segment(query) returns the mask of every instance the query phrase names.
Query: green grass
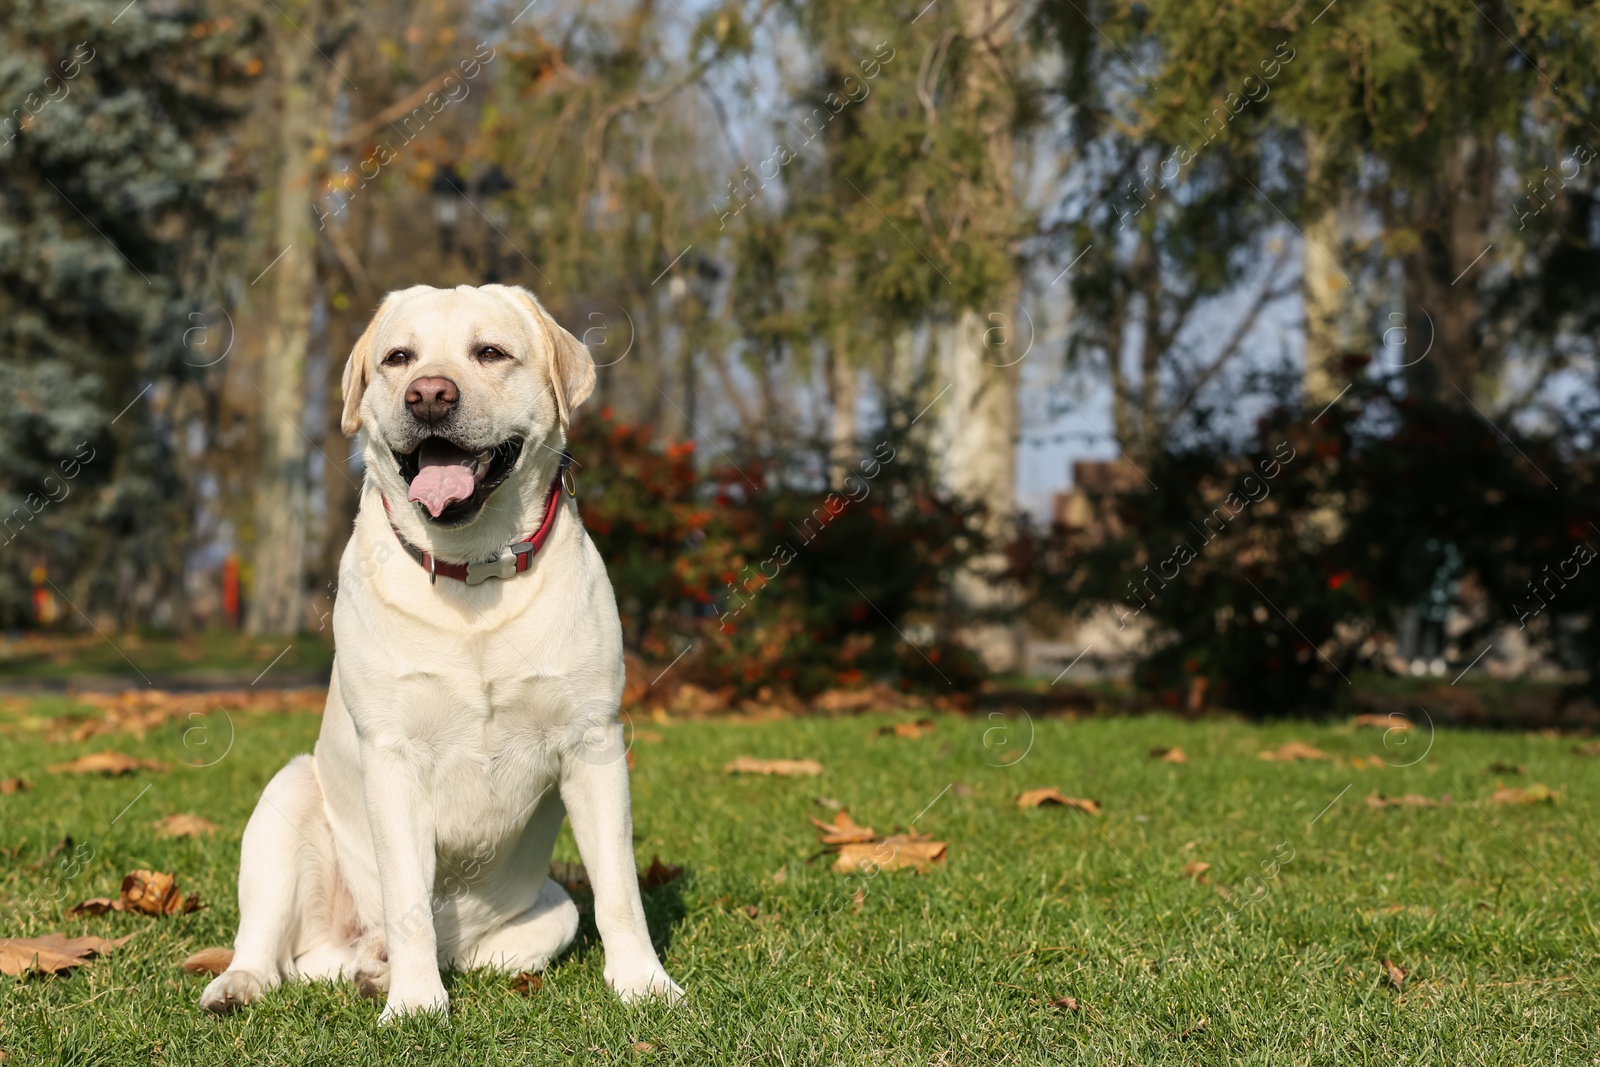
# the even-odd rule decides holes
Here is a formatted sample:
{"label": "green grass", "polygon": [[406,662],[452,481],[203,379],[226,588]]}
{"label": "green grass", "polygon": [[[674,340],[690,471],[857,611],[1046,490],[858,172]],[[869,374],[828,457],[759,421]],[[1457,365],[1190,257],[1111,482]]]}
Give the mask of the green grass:
{"label": "green grass", "polygon": [[[530,997],[513,992],[507,977],[482,972],[450,975],[451,1019],[377,1028],[380,1006],[346,985],[288,986],[227,1020],[205,1016],[195,1004],[204,981],[177,968],[192,949],[231,941],[238,837],[262,785],[287,757],[312,745],[316,717],[240,717],[230,753],[211,767],[187,768],[182,723],[150,736],[53,745],[15,712],[0,739],[0,775],[32,779],[34,790],[0,799],[0,934],[139,932],[124,949],[65,978],[0,979],[0,1045],[11,1063],[421,1063],[948,1064],[1592,1064],[1600,1053],[1594,813],[1600,797],[1600,759],[1575,755],[1567,738],[1441,730],[1418,763],[1426,738],[1385,750],[1379,730],[1147,718],[1014,722],[1003,736],[997,721],[940,717],[936,733],[913,741],[873,735],[887,717],[648,725],[633,751],[637,856],[684,865],[683,878],[646,896],[647,913],[669,970],[690,993],[680,1007],[624,1007],[603,987],[601,951],[587,912],[579,941]],[[929,874],[834,875],[815,854],[815,797],[834,797],[882,833],[911,823],[949,844],[947,861]],[[66,904],[115,891],[121,874],[137,866],[169,870],[212,906],[176,919],[63,919]],[[110,780],[49,775],[44,765],[106,746],[175,764],[171,771]],[[827,769],[819,779],[729,778],[719,768],[738,754],[819,758]],[[1019,812],[1012,797],[1042,784],[1103,803],[1100,819],[1059,808]],[[50,902],[53,863],[37,864],[64,834],[96,853]],[[161,840],[149,826],[159,815],[203,813],[224,827],[214,839]],[[1518,808],[1487,803],[1499,780],[1564,789],[1560,804]],[[1294,738],[1341,756],[1340,762],[1263,763],[1256,753]],[[1370,809],[1362,800],[1370,792],[1452,794],[1450,807]],[[1189,764],[1150,762],[1148,748],[1181,744]],[[1380,978],[1385,956],[1410,974],[1400,995]],[[1212,864],[1204,884],[1182,876],[1188,861]],[[1077,1014],[1048,1005],[1062,995],[1078,999]],[[1495,761],[1526,767],[1526,775],[1488,770]],[[994,753],[1023,750],[1026,756],[1000,767]],[[556,857],[578,858],[568,837]]]}
{"label": "green grass", "polygon": [[233,631],[211,630],[177,634],[154,631],[117,633],[112,643],[93,631],[77,632],[28,633],[0,638],[0,672],[10,681],[69,681],[84,675],[126,677],[130,684],[140,684],[143,679],[238,676],[244,683],[268,667],[281,674],[326,674],[332,660],[332,646],[329,633],[299,635],[293,638],[256,637]]}

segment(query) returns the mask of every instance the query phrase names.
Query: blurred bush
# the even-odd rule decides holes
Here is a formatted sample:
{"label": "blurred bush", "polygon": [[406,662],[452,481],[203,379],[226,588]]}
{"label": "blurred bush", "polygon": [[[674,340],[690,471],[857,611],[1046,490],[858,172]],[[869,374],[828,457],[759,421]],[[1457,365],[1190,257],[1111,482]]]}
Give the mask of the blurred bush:
{"label": "blurred bush", "polygon": [[1584,446],[1591,412],[1533,435],[1467,407],[1407,400],[1392,380],[1363,379],[1327,412],[1314,417],[1285,402],[1265,414],[1242,442],[1208,432],[1205,417],[1183,443],[1141,461],[1149,482],[1091,496],[1092,522],[1027,533],[1015,554],[1033,595],[1058,611],[1111,603],[1122,627],[1149,627],[1135,680],[1170,707],[1192,707],[1209,701],[1262,717],[1325,709],[1353,695],[1350,676],[1365,667],[1385,668],[1402,623],[1432,626],[1450,663],[1465,667],[1504,625],[1516,627],[1535,649],[1595,680],[1600,634],[1591,617],[1600,598],[1600,566],[1591,565],[1600,537],[1595,458]]}
{"label": "blurred bush", "polygon": [[979,658],[952,639],[956,624],[945,601],[950,575],[985,548],[978,511],[939,493],[926,447],[919,439],[886,428],[830,464],[825,444],[802,440],[775,457],[739,447],[740,467],[713,464],[697,471],[693,442],[661,444],[648,427],[623,424],[607,409],[577,432],[571,447],[581,464],[577,481],[584,522],[607,564],[618,599],[627,647],[662,665],[693,644],[673,674],[712,688],[751,694],[772,685],[806,696],[837,686],[880,680],[904,689],[969,690],[985,677]]}

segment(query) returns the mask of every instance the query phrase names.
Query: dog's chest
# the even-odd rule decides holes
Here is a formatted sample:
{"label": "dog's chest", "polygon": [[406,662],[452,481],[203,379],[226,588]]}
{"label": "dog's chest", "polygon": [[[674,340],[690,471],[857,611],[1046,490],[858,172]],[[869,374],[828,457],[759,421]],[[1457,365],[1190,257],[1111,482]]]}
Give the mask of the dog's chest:
{"label": "dog's chest", "polygon": [[457,716],[446,733],[429,746],[432,758],[425,774],[432,788],[438,847],[448,852],[472,851],[484,842],[496,842],[518,834],[538,805],[558,796],[564,714],[541,710],[527,700],[498,702],[484,696],[480,705]]}

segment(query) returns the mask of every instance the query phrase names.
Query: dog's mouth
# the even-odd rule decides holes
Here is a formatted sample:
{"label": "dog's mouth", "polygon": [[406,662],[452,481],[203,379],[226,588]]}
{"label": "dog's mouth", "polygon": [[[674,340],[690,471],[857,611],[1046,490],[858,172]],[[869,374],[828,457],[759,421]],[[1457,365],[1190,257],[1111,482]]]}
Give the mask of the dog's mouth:
{"label": "dog's mouth", "polygon": [[476,516],[494,490],[509,477],[521,455],[523,444],[522,438],[512,438],[488,449],[474,452],[441,437],[429,437],[410,453],[393,452],[401,475],[409,487],[407,499],[422,505],[433,523],[444,526],[459,525]]}

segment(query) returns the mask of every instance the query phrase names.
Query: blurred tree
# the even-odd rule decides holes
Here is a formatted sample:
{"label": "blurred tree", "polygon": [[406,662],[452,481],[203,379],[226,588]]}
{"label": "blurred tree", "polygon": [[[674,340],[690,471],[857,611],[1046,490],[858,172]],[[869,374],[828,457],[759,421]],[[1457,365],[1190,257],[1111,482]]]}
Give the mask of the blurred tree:
{"label": "blurred tree", "polygon": [[257,388],[267,409],[261,414],[262,451],[256,486],[254,576],[247,625],[252,633],[295,633],[306,624],[305,580],[308,546],[310,440],[306,424],[307,366],[320,244],[313,206],[320,163],[326,160],[328,135],[341,82],[354,86],[337,66],[346,43],[357,28],[357,11],[319,0],[286,1],[273,28],[273,77],[279,95],[273,122],[278,135],[274,154],[275,176],[270,198],[270,263],[264,270],[271,295],[266,339],[256,367]]}
{"label": "blurred tree", "polygon": [[27,620],[26,586],[33,568],[43,567],[43,582],[80,612],[126,626],[147,622],[188,624],[181,576],[202,476],[208,414],[201,384],[207,329],[213,349],[227,343],[214,312],[219,282],[214,259],[236,219],[229,196],[228,135],[240,105],[253,22],[192,6],[171,11],[96,2],[62,5],[15,0],[0,5],[0,105],[0,365],[15,398],[0,417],[0,450],[8,457],[0,481],[8,564],[0,568],[0,614],[13,626]]}

